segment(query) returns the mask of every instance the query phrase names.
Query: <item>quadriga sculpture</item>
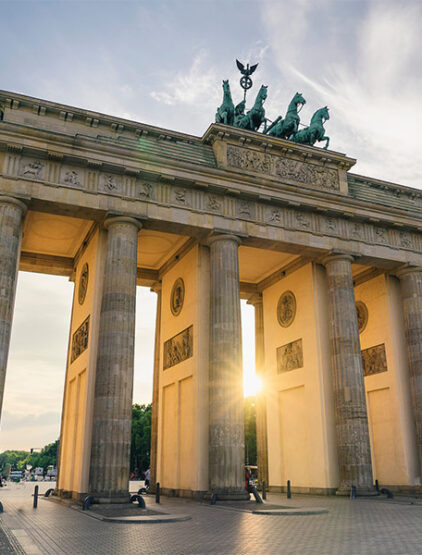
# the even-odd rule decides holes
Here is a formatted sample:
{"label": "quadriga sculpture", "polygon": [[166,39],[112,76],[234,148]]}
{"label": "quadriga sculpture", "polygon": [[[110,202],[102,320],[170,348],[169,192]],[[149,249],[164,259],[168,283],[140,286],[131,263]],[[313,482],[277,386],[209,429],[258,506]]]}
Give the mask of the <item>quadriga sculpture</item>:
{"label": "quadriga sculpture", "polygon": [[263,107],[263,103],[267,97],[267,86],[262,85],[258,93],[253,107],[244,116],[240,118],[236,126],[241,128],[250,130],[257,131],[261,125],[261,124],[265,122],[265,111]]}
{"label": "quadriga sculpture", "polygon": [[223,123],[227,125],[234,125],[234,120],[235,108],[232,99],[229,82],[228,80],[223,80],[223,101],[220,107],[217,108],[215,119],[216,123]]}
{"label": "quadriga sculpture", "polygon": [[295,133],[291,138],[292,141],[297,143],[314,146],[315,142],[325,140],[327,144],[322,148],[327,149],[329,144],[329,137],[325,135],[325,131],[323,125],[329,118],[328,106],[316,111],[312,117],[310,124],[310,126]]}
{"label": "quadriga sculpture", "polygon": [[300,109],[306,102],[301,93],[297,92],[289,104],[284,121],[281,115],[263,132],[278,138],[288,139],[298,131],[300,120],[298,113]]}

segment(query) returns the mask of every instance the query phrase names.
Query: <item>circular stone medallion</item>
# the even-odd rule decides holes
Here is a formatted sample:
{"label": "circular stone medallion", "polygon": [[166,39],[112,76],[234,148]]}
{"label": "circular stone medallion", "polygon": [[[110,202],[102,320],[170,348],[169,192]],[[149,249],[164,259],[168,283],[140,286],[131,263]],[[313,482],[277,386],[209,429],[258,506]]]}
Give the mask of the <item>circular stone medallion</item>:
{"label": "circular stone medallion", "polygon": [[78,301],[81,306],[84,302],[86,296],[88,284],[89,274],[89,270],[88,265],[89,264],[85,263],[82,269],[82,270],[79,281],[78,294]]}
{"label": "circular stone medallion", "polygon": [[277,307],[277,317],[279,324],[283,327],[289,327],[293,323],[296,313],[296,300],[294,294],[290,291],[285,291],[280,297]]}
{"label": "circular stone medallion", "polygon": [[170,306],[172,314],[176,316],[180,314],[183,306],[185,293],[185,289],[184,282],[182,278],[178,278],[175,282],[172,289],[170,299]]}
{"label": "circular stone medallion", "polygon": [[368,311],[367,306],[361,301],[357,301],[356,305],[358,324],[359,333],[361,333],[365,330],[368,320]]}

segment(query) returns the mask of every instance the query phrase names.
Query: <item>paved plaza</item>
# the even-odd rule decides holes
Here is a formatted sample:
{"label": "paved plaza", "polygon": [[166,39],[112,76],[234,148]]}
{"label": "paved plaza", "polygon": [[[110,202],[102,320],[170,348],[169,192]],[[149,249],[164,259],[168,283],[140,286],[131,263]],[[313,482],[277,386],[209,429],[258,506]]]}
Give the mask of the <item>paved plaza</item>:
{"label": "paved plaza", "polygon": [[[253,514],[249,508],[218,504],[214,506],[176,498],[161,498],[160,510],[171,515],[191,515],[191,520],[171,523],[128,523],[104,522],[50,499],[40,498],[37,510],[32,507],[33,484],[9,485],[1,490],[1,499],[4,506],[1,522],[5,535],[0,541],[1,553],[52,554],[134,554],[145,553],[182,554],[227,554],[231,553],[278,554],[422,554],[422,501],[403,498],[388,500],[384,498],[351,500],[347,498],[304,496],[296,495],[288,501],[285,495],[273,494],[268,496],[267,506],[281,505],[293,508],[326,508],[328,513],[302,516],[274,516]],[[147,506],[156,510],[155,497],[146,496]],[[40,483],[40,492],[46,491],[52,484]]]}

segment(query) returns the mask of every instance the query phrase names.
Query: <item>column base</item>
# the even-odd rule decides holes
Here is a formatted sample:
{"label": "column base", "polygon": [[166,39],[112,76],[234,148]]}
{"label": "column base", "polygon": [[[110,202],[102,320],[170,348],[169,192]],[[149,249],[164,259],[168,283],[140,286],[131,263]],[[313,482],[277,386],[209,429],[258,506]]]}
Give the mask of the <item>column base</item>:
{"label": "column base", "polygon": [[[356,496],[362,497],[365,496],[376,496],[380,493],[376,491],[375,487],[356,487]],[[351,486],[344,485],[339,487],[336,491],[336,495],[339,496],[350,497],[352,492]]]}
{"label": "column base", "polygon": [[214,494],[217,495],[217,500],[224,501],[248,501],[250,498],[250,494],[245,491],[244,489],[240,490],[233,490],[231,491],[227,488],[223,488],[221,489],[216,489],[212,491],[205,494],[204,499],[210,500]]}
{"label": "column base", "polygon": [[100,492],[98,493],[90,493],[94,498],[94,503],[103,504],[125,504],[130,502],[130,493],[121,493],[113,495],[108,492]]}

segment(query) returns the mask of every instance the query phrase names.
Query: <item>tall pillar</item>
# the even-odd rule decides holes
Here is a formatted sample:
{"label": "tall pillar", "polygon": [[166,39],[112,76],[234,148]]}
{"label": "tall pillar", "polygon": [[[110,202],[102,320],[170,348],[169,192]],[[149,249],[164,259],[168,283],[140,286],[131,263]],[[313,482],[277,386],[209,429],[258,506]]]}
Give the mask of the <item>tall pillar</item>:
{"label": "tall pillar", "polygon": [[7,197],[0,197],[0,416],[1,413],[8,355],[13,315],[16,286],[22,234],[24,219],[27,208],[25,204],[15,198]]}
{"label": "tall pillar", "polygon": [[332,359],[333,385],[340,481],[339,494],[349,494],[352,485],[356,486],[358,494],[365,495],[373,492],[373,483],[369,435],[362,360],[359,335],[352,274],[352,257],[344,254],[335,254],[327,257],[324,262],[327,274],[330,321],[330,336]]}
{"label": "tall pillar", "polygon": [[150,463],[150,478],[151,490],[155,492],[155,487],[157,480],[157,456],[158,434],[159,394],[160,351],[160,340],[161,318],[162,286],[161,282],[156,282],[150,290],[157,293],[157,304],[155,336],[154,357],[153,384],[152,406],[151,423]]}
{"label": "tall pillar", "polygon": [[127,217],[113,217],[106,220],[105,226],[108,231],[100,318],[95,388],[90,473],[90,492],[98,502],[121,502],[129,500],[128,488],[130,456],[132,411],[136,291],[137,269],[137,238],[141,224],[137,220]]}
{"label": "tall pillar", "polygon": [[265,481],[268,487],[268,458],[267,435],[266,401],[264,384],[265,358],[264,335],[263,301],[261,293],[257,293],[248,300],[248,304],[254,305],[255,311],[255,358],[256,374],[262,380],[263,388],[256,394],[256,426],[257,444],[258,474],[260,482]]}
{"label": "tall pillar", "polygon": [[245,499],[249,497],[245,490],[244,477],[244,409],[242,379],[242,361],[240,295],[238,257],[238,248],[240,241],[237,237],[229,235],[217,235],[209,238],[210,252],[210,383],[209,391],[210,397],[209,481],[211,494],[217,494],[219,499]]}
{"label": "tall pillar", "polygon": [[400,280],[403,306],[405,331],[407,346],[409,365],[411,393],[416,432],[417,449],[419,460],[420,476],[422,476],[422,268],[409,266],[398,271],[397,274]]}

